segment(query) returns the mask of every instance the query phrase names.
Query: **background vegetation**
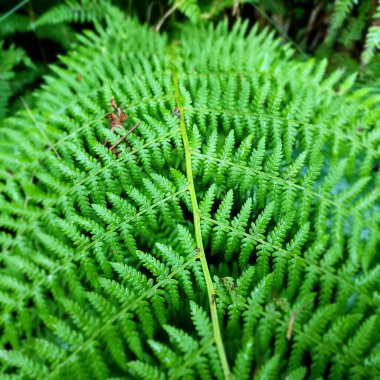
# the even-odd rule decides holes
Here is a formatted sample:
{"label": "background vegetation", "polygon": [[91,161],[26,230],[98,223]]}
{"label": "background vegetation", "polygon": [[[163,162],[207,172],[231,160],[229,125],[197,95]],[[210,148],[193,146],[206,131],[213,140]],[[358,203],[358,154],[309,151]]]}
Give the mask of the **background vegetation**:
{"label": "background vegetation", "polygon": [[0,5],[0,118],[8,115],[23,107],[19,98],[21,94],[26,99],[28,104],[33,100],[27,95],[42,83],[42,76],[49,72],[48,64],[56,61],[58,56],[65,53],[75,42],[75,33],[83,29],[93,29],[95,23],[102,23],[109,7],[117,7],[119,12],[137,18],[142,22],[155,26],[162,23],[161,30],[175,31],[176,24],[187,19],[194,23],[214,22],[226,18],[233,24],[237,19],[248,20],[251,26],[258,22],[261,28],[267,26],[272,29],[286,41],[290,41],[296,49],[300,57],[329,58],[329,72],[341,67],[347,77],[353,73],[358,74],[357,85],[369,85],[378,91],[380,87],[380,62],[378,50],[380,46],[380,6],[378,0],[331,0],[327,1],[297,0],[126,0],[69,0],[65,1],[53,0],[26,0],[18,2],[11,0],[3,0]]}

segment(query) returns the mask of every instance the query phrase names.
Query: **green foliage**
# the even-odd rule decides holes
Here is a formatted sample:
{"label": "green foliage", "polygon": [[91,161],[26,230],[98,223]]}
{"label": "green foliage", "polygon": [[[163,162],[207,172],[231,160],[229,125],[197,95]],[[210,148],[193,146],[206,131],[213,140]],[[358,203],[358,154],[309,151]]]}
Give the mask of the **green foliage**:
{"label": "green foliage", "polygon": [[357,2],[357,0],[337,0],[334,7],[333,14],[331,20],[331,24],[329,34],[329,38],[335,37],[337,33],[342,26],[344,22],[348,17],[352,11],[352,10],[354,6]]}
{"label": "green foliage", "polygon": [[365,49],[362,54],[362,61],[365,66],[374,58],[375,51],[380,49],[380,0],[373,18],[373,24],[368,30],[366,37]]}
{"label": "green foliage", "polygon": [[72,23],[77,23],[94,22],[100,20],[105,16],[107,9],[110,5],[106,1],[90,0],[82,0],[78,1],[68,0],[62,4],[58,4],[44,13],[36,22],[36,26],[39,26],[49,24]]}
{"label": "green foliage", "polygon": [[[379,25],[380,13],[380,2],[376,1],[378,7],[374,8],[373,2],[369,1],[343,0],[337,0],[334,5],[333,12],[331,19],[331,24],[327,36],[326,41],[329,46],[337,40],[342,44],[344,48],[352,49],[352,44],[365,41],[362,46],[361,59],[362,68],[367,65],[374,59],[376,53],[377,58],[379,57],[380,39]],[[340,33],[341,37],[337,38]]]}
{"label": "green foliage", "polygon": [[[232,377],[237,379],[376,378],[380,375],[378,338],[379,314],[380,177],[378,173],[380,133],[379,97],[366,90],[349,90],[354,78],[341,84],[341,72],[325,75],[326,62],[297,61],[289,44],[284,45],[268,31],[238,23],[231,29],[225,21],[216,25],[180,25],[175,39],[157,33],[110,7],[104,17],[105,25],[79,35],[77,47],[52,68],[41,89],[34,93],[34,106],[1,121],[0,172],[0,229],[1,263],[0,274],[1,378],[98,379],[220,379]],[[106,115],[112,111],[109,101],[114,97],[127,114],[126,131],[138,122],[142,123],[113,153],[105,142],[116,143],[126,132],[118,128],[111,132]]]}
{"label": "green foliage", "polygon": [[83,28],[95,30],[98,24],[104,24],[104,20],[111,10],[138,18],[142,21],[156,26],[156,30],[168,30],[175,33],[178,24],[185,20],[198,24],[205,24],[211,21],[219,21],[225,18],[236,21],[241,20],[249,20],[250,24],[258,22],[262,28],[268,26],[281,36],[285,42],[290,42],[302,57],[315,53],[319,57],[330,57],[330,63],[328,68],[331,72],[336,68],[347,69],[347,77],[356,74],[359,78],[355,85],[369,87],[375,92],[379,89],[379,6],[372,1],[361,1],[345,0],[307,3],[303,0],[134,0],[43,0],[35,1],[21,0],[15,4],[10,0],[5,0],[0,6],[0,56],[7,55],[12,49],[21,53],[32,65],[21,66],[14,60],[10,72],[0,65],[0,118],[12,114],[25,106],[20,96],[32,106],[34,99],[30,94],[32,90],[39,86],[43,76],[48,74],[48,64],[56,61],[58,56],[70,49],[76,43],[75,32]]}
{"label": "green foliage", "polygon": [[[24,81],[28,82],[28,78],[19,74],[17,77],[14,67],[17,66],[24,68],[24,73],[30,73],[33,79],[33,74],[37,69],[24,50],[17,48],[12,44],[8,49],[3,49],[3,44],[0,40],[0,114],[0,118],[4,117],[7,113],[8,103],[13,91],[14,86],[18,83]],[[30,70],[25,71],[25,67]]]}
{"label": "green foliage", "polygon": [[[72,24],[91,23],[100,22],[107,13],[107,9],[113,6],[106,1],[96,0],[84,0],[80,2],[70,0],[63,4],[58,1],[56,5],[52,2],[39,2],[35,11],[30,1],[28,14],[12,12],[12,9],[16,11],[18,7],[13,8],[7,13],[0,15],[0,106],[0,117],[4,117],[20,107],[20,102],[14,98],[18,95],[25,97],[28,87],[34,85],[47,71],[47,60],[55,60],[56,56],[48,57],[50,49],[57,53],[62,49],[67,50],[75,41],[75,34],[71,26]],[[25,42],[15,45],[13,37],[24,35]],[[32,44],[39,48],[29,49],[31,34],[34,35]],[[26,2],[22,2],[18,5],[26,7]],[[33,102],[32,98],[28,97],[28,102]],[[17,106],[11,104],[15,99]],[[44,41],[49,41],[49,45]],[[53,7],[46,10],[49,6]],[[38,54],[42,55],[37,58]]]}

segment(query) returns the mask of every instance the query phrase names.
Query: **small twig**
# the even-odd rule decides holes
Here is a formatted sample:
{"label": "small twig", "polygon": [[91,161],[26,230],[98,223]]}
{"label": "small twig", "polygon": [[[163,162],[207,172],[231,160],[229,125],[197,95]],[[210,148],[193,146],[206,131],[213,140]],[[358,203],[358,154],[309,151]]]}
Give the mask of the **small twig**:
{"label": "small twig", "polygon": [[282,36],[285,41],[290,41],[298,52],[305,58],[309,57],[297,43],[273,20],[265,11],[261,10],[258,6],[253,3],[252,4],[252,5],[260,15],[266,19],[275,29],[277,29]]}
{"label": "small twig", "polygon": [[157,6],[159,8],[158,12],[159,10],[160,16],[163,12],[163,6],[160,2],[156,1],[151,1],[153,2],[150,2],[147,8],[146,15],[146,24],[149,25],[152,17],[153,7]]}
{"label": "small twig", "polygon": [[20,98],[24,106],[34,123],[37,128],[47,142],[50,147],[55,153],[57,156],[57,157],[61,159],[61,157],[51,141],[50,140],[43,129],[41,128],[30,109],[21,96]]}
{"label": "small twig", "polygon": [[234,17],[239,18],[240,16],[240,11],[239,4],[240,6],[239,1],[241,0],[235,0],[233,8],[232,14]]}
{"label": "small twig", "polygon": [[297,314],[293,313],[290,318],[287,332],[286,336],[288,340],[289,341],[290,341],[292,334],[293,327],[296,315]]}
{"label": "small twig", "polygon": [[141,123],[140,121],[139,121],[122,137],[114,144],[109,148],[111,151],[117,147],[121,142],[137,128]]}
{"label": "small twig", "polygon": [[212,5],[210,10],[211,11],[207,13],[203,13],[201,16],[202,19],[207,19],[211,18],[214,14],[217,6],[220,0],[215,0]]}
{"label": "small twig", "polygon": [[9,11],[0,17],[0,22],[2,21],[13,14],[15,12],[29,1],[30,0],[25,0],[23,1],[14,7]]}
{"label": "small twig", "polygon": [[312,302],[314,301],[312,300],[310,300],[297,311],[298,312],[292,313],[292,314],[290,318],[287,332],[286,336],[288,340],[290,340],[292,335],[293,327],[295,320],[296,317]]}
{"label": "small twig", "polygon": [[174,4],[174,6],[167,11],[162,18],[158,23],[155,28],[155,31],[158,32],[167,18],[173,13],[174,13],[176,9],[177,9],[183,4],[184,0],[183,0],[179,2]]}

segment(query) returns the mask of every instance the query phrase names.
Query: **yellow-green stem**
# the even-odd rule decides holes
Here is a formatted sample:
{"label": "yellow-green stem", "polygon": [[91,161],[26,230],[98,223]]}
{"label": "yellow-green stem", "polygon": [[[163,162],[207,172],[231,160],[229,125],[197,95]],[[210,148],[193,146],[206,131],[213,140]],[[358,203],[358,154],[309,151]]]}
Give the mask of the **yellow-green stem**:
{"label": "yellow-green stem", "polygon": [[196,195],[193,177],[191,159],[191,154],[184,116],[184,111],[180,95],[178,79],[176,72],[173,69],[173,82],[177,107],[180,113],[180,129],[183,141],[185,154],[186,172],[188,181],[193,213],[195,236],[197,246],[200,251],[200,259],[207,288],[209,302],[213,329],[214,340],[217,347],[224,374],[226,380],[231,378],[230,370],[226,355],[220,330],[215,299],[215,292],[205,254],[202,240],[200,219],[200,215]]}

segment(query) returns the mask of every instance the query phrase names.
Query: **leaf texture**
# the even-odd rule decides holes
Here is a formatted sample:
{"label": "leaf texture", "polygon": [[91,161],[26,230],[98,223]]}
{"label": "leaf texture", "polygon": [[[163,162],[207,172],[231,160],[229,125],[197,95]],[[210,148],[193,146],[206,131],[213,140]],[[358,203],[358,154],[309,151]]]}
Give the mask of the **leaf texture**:
{"label": "leaf texture", "polygon": [[[379,250],[380,222],[379,138],[373,134],[380,126],[370,110],[378,100],[362,93],[336,93],[334,77],[325,77],[317,63],[292,60],[293,49],[274,38],[272,34],[244,24],[229,30],[225,22],[212,27],[181,26],[177,41],[172,42],[132,20],[126,20],[110,7],[105,26],[81,36],[75,51],[62,58],[35,96],[36,104],[29,115],[26,111],[3,121],[0,167],[0,227],[1,265],[0,274],[1,378],[98,379],[132,378],[137,379],[258,379],[377,378],[380,374],[380,352],[375,334],[379,329]],[[113,153],[103,142],[117,143],[124,131],[111,131],[106,118],[113,97],[128,115],[126,130],[139,121],[141,125]],[[356,129],[364,124],[368,133],[358,133]]]}

